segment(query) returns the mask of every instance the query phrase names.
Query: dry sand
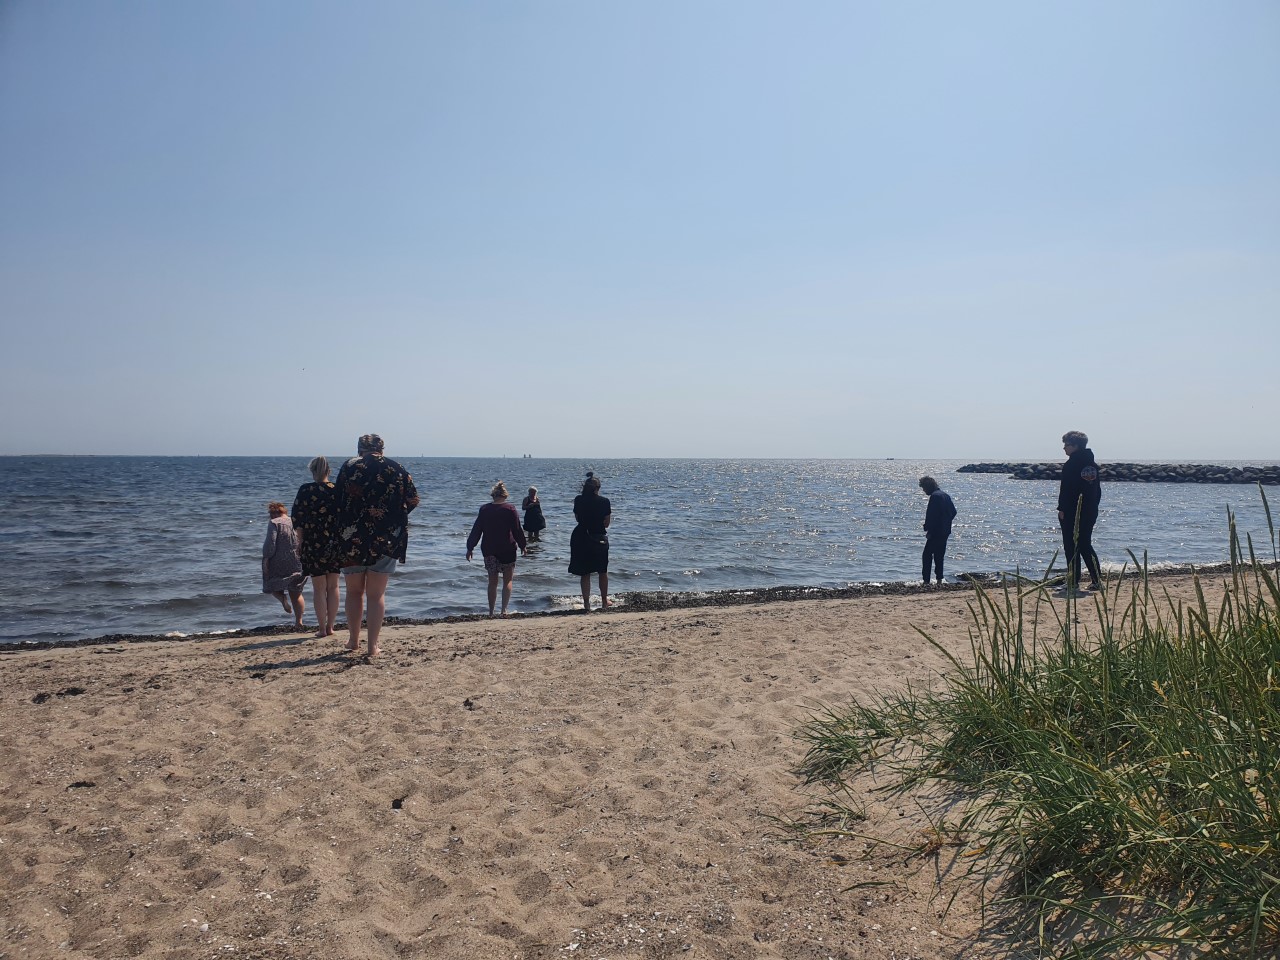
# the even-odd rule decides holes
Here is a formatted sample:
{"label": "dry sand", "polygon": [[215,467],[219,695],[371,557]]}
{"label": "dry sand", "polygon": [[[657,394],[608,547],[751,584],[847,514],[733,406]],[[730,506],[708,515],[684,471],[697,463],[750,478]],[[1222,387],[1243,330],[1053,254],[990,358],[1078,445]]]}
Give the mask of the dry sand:
{"label": "dry sand", "polygon": [[[387,628],[377,664],[343,653],[342,636],[203,639],[5,653],[2,658],[3,782],[0,803],[0,957],[520,958],[946,958],[1012,955],[1013,943],[982,927],[975,892],[936,857],[848,840],[815,845],[795,843],[779,823],[816,801],[794,772],[805,750],[794,732],[816,706],[935,677],[946,662],[913,628],[960,652],[968,646],[968,591],[633,613],[623,612]],[[928,826],[911,799],[867,792],[867,835],[903,840]],[[1163,583],[1185,596],[1189,582],[1177,577]]]}

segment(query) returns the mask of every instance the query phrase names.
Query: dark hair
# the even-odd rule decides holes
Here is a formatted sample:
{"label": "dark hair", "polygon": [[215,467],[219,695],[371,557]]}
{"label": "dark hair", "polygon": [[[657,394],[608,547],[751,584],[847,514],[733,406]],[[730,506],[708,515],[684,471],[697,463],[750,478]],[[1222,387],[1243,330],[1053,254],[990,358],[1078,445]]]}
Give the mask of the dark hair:
{"label": "dark hair", "polygon": [[1068,431],[1062,438],[1063,445],[1070,445],[1078,448],[1082,450],[1088,447],[1089,440],[1088,436],[1084,433],[1080,431]]}
{"label": "dark hair", "polygon": [[582,487],[582,494],[585,496],[593,496],[599,493],[601,486],[600,479],[589,473]]}
{"label": "dark hair", "polygon": [[361,436],[358,440],[358,454],[362,456],[368,454],[382,455],[384,448],[384,443],[381,437],[376,434],[369,434]]}
{"label": "dark hair", "polygon": [[939,489],[938,484],[935,479],[929,476],[924,476],[919,481],[919,486],[927,494],[931,494]]}

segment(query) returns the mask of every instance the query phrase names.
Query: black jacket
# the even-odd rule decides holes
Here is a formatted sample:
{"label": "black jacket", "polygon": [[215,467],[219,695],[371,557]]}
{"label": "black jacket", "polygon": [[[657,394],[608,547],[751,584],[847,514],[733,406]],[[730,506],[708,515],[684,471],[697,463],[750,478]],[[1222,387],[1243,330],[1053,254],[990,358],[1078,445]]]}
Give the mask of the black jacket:
{"label": "black jacket", "polygon": [[1097,519],[1101,495],[1099,470],[1093,453],[1088,447],[1070,455],[1062,470],[1058,506],[1068,521],[1075,518],[1078,503],[1083,496],[1083,520],[1092,521]]}
{"label": "black jacket", "polygon": [[927,535],[931,537],[946,537],[950,535],[952,527],[952,522],[957,512],[951,499],[947,493],[940,489],[935,491],[930,495],[925,515],[924,528]]}

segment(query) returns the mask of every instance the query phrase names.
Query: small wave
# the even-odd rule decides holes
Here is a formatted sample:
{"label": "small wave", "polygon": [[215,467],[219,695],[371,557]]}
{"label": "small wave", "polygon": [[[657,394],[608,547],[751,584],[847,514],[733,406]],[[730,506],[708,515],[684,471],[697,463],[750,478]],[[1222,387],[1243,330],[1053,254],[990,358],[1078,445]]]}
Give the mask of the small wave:
{"label": "small wave", "polygon": [[[582,596],[578,595],[553,595],[549,597],[550,608],[554,611],[564,611],[582,608]],[[615,608],[625,606],[625,601],[617,597],[611,597],[611,606]],[[599,608],[601,597],[597,594],[592,594],[591,601],[594,609]]]}

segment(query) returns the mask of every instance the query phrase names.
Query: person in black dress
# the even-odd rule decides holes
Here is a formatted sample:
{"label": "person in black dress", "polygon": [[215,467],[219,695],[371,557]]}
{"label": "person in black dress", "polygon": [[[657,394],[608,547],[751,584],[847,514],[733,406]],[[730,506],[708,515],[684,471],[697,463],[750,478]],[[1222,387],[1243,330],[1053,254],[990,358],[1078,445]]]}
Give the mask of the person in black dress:
{"label": "person in black dress", "polygon": [[338,532],[338,493],[335,485],[329,481],[330,470],[327,458],[319,456],[310,461],[308,467],[314,482],[302,485],[297,492],[291,511],[291,518],[301,541],[301,561],[304,575],[311,577],[313,588],[313,605],[317,619],[316,638],[335,635],[340,595],[340,565],[336,551]]}
{"label": "person in black dress", "polygon": [[523,528],[527,535],[530,542],[537,542],[540,538],[540,532],[546,527],[546,523],[539,498],[537,488],[530,486],[528,490],[528,495],[522,500],[522,510],[524,511]]}
{"label": "person in black dress", "polygon": [[609,545],[607,530],[611,522],[611,502],[599,494],[601,485],[599,479],[589,472],[580,495],[575,498],[573,508],[577,523],[571,535],[569,573],[579,575],[583,600],[584,612],[591,612],[591,573],[597,573],[603,609],[611,606],[608,596],[608,575]]}

